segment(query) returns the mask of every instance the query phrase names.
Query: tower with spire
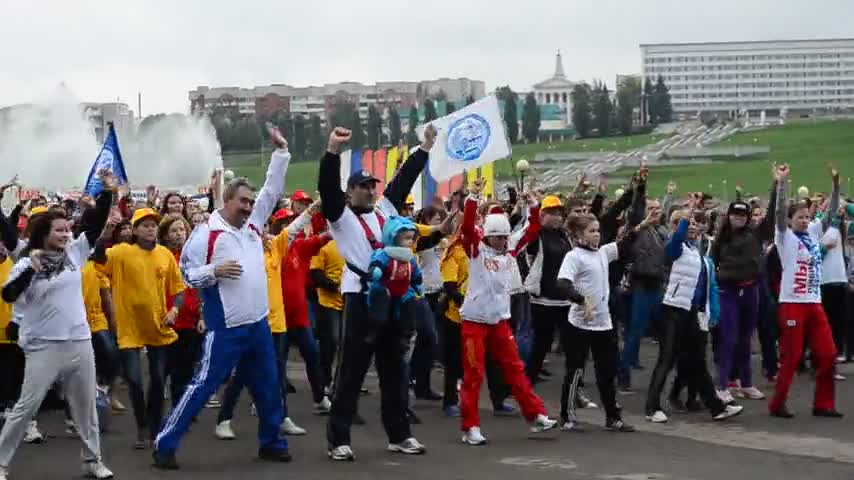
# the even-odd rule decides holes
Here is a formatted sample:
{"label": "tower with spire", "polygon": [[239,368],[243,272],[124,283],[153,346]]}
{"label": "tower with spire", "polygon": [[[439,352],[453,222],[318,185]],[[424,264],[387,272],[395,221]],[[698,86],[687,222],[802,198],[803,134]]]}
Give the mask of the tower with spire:
{"label": "tower with spire", "polygon": [[571,92],[576,83],[567,79],[564,68],[561,50],[557,50],[555,57],[554,72],[551,77],[534,85],[532,89],[538,104],[541,105],[553,105],[559,108],[566,125],[570,125],[571,111]]}

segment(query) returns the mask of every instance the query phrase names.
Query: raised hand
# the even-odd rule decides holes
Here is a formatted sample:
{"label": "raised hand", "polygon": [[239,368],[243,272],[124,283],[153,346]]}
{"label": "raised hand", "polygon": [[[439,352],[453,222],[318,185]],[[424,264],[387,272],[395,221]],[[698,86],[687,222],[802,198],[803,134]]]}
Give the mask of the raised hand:
{"label": "raised hand", "polygon": [[118,186],[118,178],[114,175],[112,171],[108,169],[102,169],[97,172],[97,174],[106,190],[116,190]]}
{"label": "raised hand", "polygon": [[839,185],[840,179],[839,173],[835,166],[832,165],[830,166],[832,179],[834,185]]}
{"label": "raised hand", "polygon": [[0,195],[2,195],[7,190],[12,187],[20,185],[19,184],[19,178],[17,174],[5,184],[1,186],[0,187]]}
{"label": "raised hand", "polygon": [[676,191],[677,187],[676,183],[673,180],[669,181],[667,187],[666,192],[671,195]]}
{"label": "raised hand", "polygon": [[287,150],[288,148],[288,143],[286,139],[282,135],[278,127],[272,126],[267,126],[270,139],[274,146],[278,149]]}
{"label": "raised hand", "polygon": [[428,124],[424,131],[424,140],[421,144],[420,148],[428,153],[432,149],[437,135],[437,131],[432,124]]}
{"label": "raised hand", "polygon": [[349,142],[352,136],[352,131],[342,127],[335,127],[330,133],[327,149],[328,152],[336,155],[340,153],[341,146],[345,143]]}
{"label": "raised hand", "polygon": [[790,172],[789,166],[786,164],[782,164],[784,165],[777,166],[774,172],[774,179],[778,182],[786,180]]}

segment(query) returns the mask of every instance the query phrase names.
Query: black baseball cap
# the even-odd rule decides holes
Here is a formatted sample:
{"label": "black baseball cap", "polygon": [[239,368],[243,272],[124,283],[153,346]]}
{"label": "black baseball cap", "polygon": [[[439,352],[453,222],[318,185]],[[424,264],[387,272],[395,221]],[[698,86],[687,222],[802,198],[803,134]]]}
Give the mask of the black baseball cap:
{"label": "black baseball cap", "polygon": [[728,210],[727,214],[737,214],[749,216],[751,211],[751,207],[747,203],[743,201],[735,201],[730,204]]}
{"label": "black baseball cap", "polygon": [[350,188],[370,182],[376,183],[381,181],[372,175],[368,171],[363,169],[352,174],[348,179],[347,183],[347,187]]}

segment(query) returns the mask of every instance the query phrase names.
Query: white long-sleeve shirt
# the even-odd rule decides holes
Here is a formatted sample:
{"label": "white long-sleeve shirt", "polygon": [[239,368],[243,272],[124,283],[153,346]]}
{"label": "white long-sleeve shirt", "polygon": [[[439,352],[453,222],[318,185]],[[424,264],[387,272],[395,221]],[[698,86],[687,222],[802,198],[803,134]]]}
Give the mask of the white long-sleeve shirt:
{"label": "white long-sleeve shirt", "polygon": [[[189,287],[202,289],[203,309],[206,326],[209,330],[234,327],[254,323],[265,319],[269,311],[263,242],[263,230],[265,224],[273,212],[284,191],[284,179],[291,156],[287,150],[275,150],[272,155],[264,185],[258,194],[250,218],[241,228],[236,228],[224,220],[219,211],[214,212],[207,223],[198,226],[192,233],[183,250],[181,258],[181,270]],[[244,271],[238,280],[217,279],[214,273],[216,266],[229,261],[238,261]]]}

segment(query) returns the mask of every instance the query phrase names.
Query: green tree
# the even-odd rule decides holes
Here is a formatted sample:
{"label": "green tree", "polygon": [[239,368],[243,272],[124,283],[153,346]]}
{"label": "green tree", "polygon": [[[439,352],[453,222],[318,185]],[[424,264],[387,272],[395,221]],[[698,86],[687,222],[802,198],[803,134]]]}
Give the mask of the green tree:
{"label": "green tree", "polygon": [[506,127],[508,139],[514,144],[518,142],[519,128],[517,105],[518,96],[508,85],[497,89],[497,97],[504,102],[504,119]]}
{"label": "green tree", "polygon": [[541,113],[533,93],[528,93],[523,106],[522,121],[522,134],[529,143],[533,143],[537,142],[541,125]]}
{"label": "green tree", "polygon": [[656,108],[656,112],[658,121],[655,123],[666,123],[671,121],[673,111],[672,109],[671,96],[662,76],[659,75],[654,89]]}
{"label": "green tree", "polygon": [[609,136],[611,131],[612,105],[610,99],[610,93],[606,84],[602,82],[596,82],[593,92],[593,124],[598,131],[600,136]]}
{"label": "green tree", "polygon": [[353,119],[359,115],[354,104],[346,98],[338,98],[333,102],[329,128],[342,127],[353,130],[354,126]]}
{"label": "green tree", "polygon": [[305,160],[306,158],[307,143],[306,126],[305,118],[301,115],[297,115],[293,122],[293,134],[289,145],[290,149],[296,160]]}
{"label": "green tree", "polygon": [[644,124],[648,123],[657,124],[658,122],[657,96],[655,92],[652,80],[647,78],[644,83],[643,92],[645,111],[645,115]]}
{"label": "green tree", "polygon": [[446,115],[453,113],[456,109],[455,104],[452,102],[446,102]]}
{"label": "green tree", "polygon": [[444,90],[440,88],[437,93],[433,95],[433,99],[436,101],[447,101],[447,94]]}
{"label": "green tree", "polygon": [[389,142],[392,146],[396,146],[402,138],[402,130],[400,117],[396,107],[392,106],[389,109],[388,117],[389,129]]}
{"label": "green tree", "polygon": [[474,96],[470,95],[466,97],[466,106],[470,105],[475,102]]}
{"label": "green tree", "polygon": [[320,116],[315,114],[310,117],[309,124],[309,130],[308,141],[311,158],[318,159],[322,156],[326,146],[324,139]]}
{"label": "green tree", "polygon": [[381,144],[382,128],[382,119],[380,113],[374,105],[370,105],[368,111],[368,115],[366,127],[367,127],[367,144],[369,149],[374,150],[378,150]]}
{"label": "green tree", "polygon": [[424,101],[424,123],[428,123],[438,118],[438,114],[437,114],[434,101],[432,99],[428,99]]}
{"label": "green tree", "polygon": [[408,129],[405,140],[406,144],[412,146],[417,145],[419,141],[417,134],[415,130],[419,122],[418,110],[416,106],[412,106],[410,110],[408,126]]}
{"label": "green tree", "polygon": [[234,148],[238,150],[257,150],[261,147],[263,140],[262,132],[256,120],[250,116],[246,116],[238,121],[233,131],[232,142]]}
{"label": "green tree", "polygon": [[627,135],[632,133],[634,117],[634,109],[640,106],[641,87],[638,79],[631,77],[624,80],[622,84],[618,85],[617,92],[617,108],[615,124],[622,134]]}
{"label": "green tree", "polygon": [[591,99],[592,95],[590,86],[586,82],[575,85],[571,93],[571,98],[573,106],[571,117],[573,124],[579,136],[585,138],[589,136],[592,128]]}
{"label": "green tree", "polygon": [[366,134],[362,125],[359,109],[355,108],[352,111],[352,118],[351,122],[352,136],[350,142],[350,147],[354,149],[360,149],[364,147],[366,142]]}

